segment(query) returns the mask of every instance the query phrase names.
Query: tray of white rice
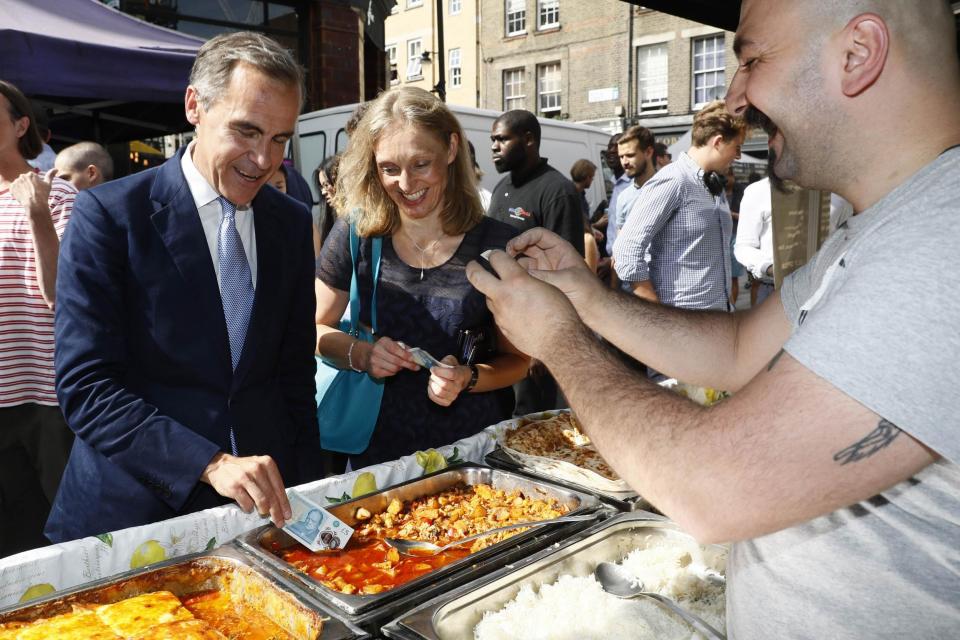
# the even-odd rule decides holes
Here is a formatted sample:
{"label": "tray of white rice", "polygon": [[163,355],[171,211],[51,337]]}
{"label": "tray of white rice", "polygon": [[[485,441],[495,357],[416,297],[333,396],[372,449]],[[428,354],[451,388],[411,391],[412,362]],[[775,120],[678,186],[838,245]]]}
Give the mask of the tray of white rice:
{"label": "tray of white rice", "polygon": [[648,512],[622,513],[534,555],[430,601],[393,621],[381,630],[386,637],[398,640],[489,640],[511,639],[538,640],[643,640],[686,640],[703,638],[687,622],[653,599],[641,598],[623,600],[606,593],[592,575],[599,562],[619,562],[623,571],[649,590],[668,597],[716,629],[725,629],[725,582],[726,548],[717,545],[701,546],[672,522]]}

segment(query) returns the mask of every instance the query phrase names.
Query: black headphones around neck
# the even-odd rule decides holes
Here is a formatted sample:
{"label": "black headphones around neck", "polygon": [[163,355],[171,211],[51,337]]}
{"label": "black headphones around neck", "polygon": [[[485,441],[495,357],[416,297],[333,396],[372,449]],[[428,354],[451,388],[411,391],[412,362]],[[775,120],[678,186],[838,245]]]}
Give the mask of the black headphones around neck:
{"label": "black headphones around neck", "polygon": [[703,180],[706,187],[711,194],[715,197],[720,195],[724,191],[727,180],[726,177],[715,171],[708,171],[703,173]]}

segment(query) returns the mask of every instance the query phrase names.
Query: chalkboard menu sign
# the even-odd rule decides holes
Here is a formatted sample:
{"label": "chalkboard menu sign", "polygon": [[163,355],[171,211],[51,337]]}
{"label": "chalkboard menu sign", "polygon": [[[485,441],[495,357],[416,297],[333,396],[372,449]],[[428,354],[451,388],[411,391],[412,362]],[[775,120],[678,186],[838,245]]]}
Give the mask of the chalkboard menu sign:
{"label": "chalkboard menu sign", "polygon": [[773,249],[775,285],[778,290],[785,277],[808,262],[825,240],[829,232],[830,193],[791,187],[786,193],[771,187]]}

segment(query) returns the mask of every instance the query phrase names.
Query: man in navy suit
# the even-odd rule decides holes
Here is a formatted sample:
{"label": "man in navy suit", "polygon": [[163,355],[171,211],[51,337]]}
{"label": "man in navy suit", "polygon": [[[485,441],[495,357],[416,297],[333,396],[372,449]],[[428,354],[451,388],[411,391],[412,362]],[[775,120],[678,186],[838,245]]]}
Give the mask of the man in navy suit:
{"label": "man in navy suit", "polygon": [[77,437],[45,532],[52,541],[62,541],[156,521],[234,500],[246,511],[269,515],[278,526],[292,515],[283,487],[321,477],[315,391],[314,263],[309,212],[277,190],[261,188],[282,161],[285,144],[293,134],[302,99],[302,71],[287,51],[259,33],[234,33],[212,39],[199,50],[185,95],[186,117],[196,127],[197,139],[162,166],[82,192],[61,250],[56,312],[56,387],[62,410]]}

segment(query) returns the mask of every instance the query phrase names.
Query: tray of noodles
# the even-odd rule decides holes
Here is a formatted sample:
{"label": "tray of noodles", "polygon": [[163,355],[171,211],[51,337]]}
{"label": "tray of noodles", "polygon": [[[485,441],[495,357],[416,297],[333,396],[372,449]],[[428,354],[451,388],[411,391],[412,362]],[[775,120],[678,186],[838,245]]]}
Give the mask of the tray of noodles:
{"label": "tray of noodles", "polygon": [[566,482],[622,500],[637,496],[606,462],[582,430],[574,414],[568,410],[558,410],[528,415],[503,422],[493,427],[496,440],[501,450],[524,470]]}

